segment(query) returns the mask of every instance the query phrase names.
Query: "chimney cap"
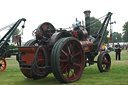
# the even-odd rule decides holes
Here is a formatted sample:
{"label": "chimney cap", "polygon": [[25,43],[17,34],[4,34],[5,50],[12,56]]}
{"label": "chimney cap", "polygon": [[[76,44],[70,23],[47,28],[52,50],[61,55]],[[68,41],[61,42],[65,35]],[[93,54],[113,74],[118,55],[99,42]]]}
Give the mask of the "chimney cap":
{"label": "chimney cap", "polygon": [[90,10],[86,10],[85,12],[84,10],[84,14],[88,14],[89,13],[90,15],[91,11]]}

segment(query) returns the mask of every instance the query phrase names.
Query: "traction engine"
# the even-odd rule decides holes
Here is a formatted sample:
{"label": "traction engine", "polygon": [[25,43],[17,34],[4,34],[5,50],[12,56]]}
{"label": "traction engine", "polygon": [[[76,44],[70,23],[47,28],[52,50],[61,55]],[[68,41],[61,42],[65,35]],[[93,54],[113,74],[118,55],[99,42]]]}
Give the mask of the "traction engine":
{"label": "traction engine", "polygon": [[[109,54],[107,53],[109,52],[101,52],[99,55],[98,54],[104,36],[108,25],[111,18],[112,13],[110,12],[108,12],[101,27],[99,28],[98,32],[94,36],[90,35],[90,11],[84,11],[85,17],[85,25],[87,26],[84,26],[78,23],[75,24],[72,30],[67,31],[62,29],[56,30],[54,26],[50,23],[49,22],[45,22],[39,25],[36,30],[33,31],[33,35],[35,36],[35,39],[30,40],[25,43],[25,45],[18,48],[19,50],[19,56],[17,56],[17,60],[19,63],[20,68],[23,74],[28,78],[36,79],[45,78],[49,73],[53,73],[56,79],[61,82],[64,83],[68,83],[76,81],[80,78],[82,74],[84,69],[87,65],[87,63],[90,65],[94,65],[92,64],[97,63],[98,67],[100,72],[105,72],[109,71],[111,64],[111,59]],[[98,55],[97,61],[94,61],[94,58]]]}

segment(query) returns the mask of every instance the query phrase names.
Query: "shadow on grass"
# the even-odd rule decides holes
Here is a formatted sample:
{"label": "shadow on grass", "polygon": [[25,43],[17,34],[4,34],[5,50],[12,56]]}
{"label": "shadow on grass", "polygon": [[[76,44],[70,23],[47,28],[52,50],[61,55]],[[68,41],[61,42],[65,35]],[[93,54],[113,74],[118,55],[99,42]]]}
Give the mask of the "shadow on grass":
{"label": "shadow on grass", "polygon": [[50,74],[45,78],[35,80],[29,79],[31,80],[24,78],[26,77],[22,78],[23,79],[17,82],[16,83],[16,84],[21,85],[57,85],[64,84],[68,85],[81,83],[82,80],[84,83],[85,79],[89,80],[87,79],[93,79],[97,78],[96,75],[103,75],[103,74],[99,72],[98,68],[96,66],[92,66],[90,67],[86,67],[83,72],[81,78],[77,81],[73,83],[67,83],[69,84],[64,83],[60,83],[54,76],[52,73]]}
{"label": "shadow on grass", "polygon": [[50,74],[51,75],[49,75],[45,78],[35,80],[24,78],[21,80],[15,83],[17,85],[53,85],[62,84],[57,80],[56,80],[54,76]]}

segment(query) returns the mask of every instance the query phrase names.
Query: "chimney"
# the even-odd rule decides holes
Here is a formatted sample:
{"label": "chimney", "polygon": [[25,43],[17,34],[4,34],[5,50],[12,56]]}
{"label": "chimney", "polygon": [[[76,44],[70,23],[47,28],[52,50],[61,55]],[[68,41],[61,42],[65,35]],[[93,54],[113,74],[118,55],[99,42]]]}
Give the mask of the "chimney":
{"label": "chimney", "polygon": [[85,12],[84,10],[85,18],[85,27],[88,33],[89,36],[90,34],[90,15],[91,11],[90,10],[86,10]]}

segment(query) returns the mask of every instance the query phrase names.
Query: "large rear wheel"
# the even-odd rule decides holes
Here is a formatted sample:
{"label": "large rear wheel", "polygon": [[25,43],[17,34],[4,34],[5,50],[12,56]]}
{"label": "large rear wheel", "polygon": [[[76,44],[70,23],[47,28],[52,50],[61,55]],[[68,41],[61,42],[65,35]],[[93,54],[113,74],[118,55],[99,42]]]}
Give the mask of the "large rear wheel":
{"label": "large rear wheel", "polygon": [[74,38],[69,37],[67,38],[63,38],[57,41],[54,46],[52,50],[51,59],[51,65],[53,73],[57,80],[61,81],[59,82],[67,83],[77,81],[81,76],[85,66],[85,58],[83,49],[81,45],[78,40]]}

